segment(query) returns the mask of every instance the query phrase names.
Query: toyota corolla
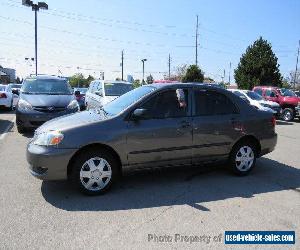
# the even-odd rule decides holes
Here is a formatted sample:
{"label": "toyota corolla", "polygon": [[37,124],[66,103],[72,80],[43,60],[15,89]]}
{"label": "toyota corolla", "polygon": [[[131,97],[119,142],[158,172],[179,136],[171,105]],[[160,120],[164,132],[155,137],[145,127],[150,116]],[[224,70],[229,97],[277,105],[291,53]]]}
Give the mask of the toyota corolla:
{"label": "toyota corolla", "polygon": [[253,169],[257,158],[274,150],[277,140],[277,135],[275,131],[275,119],[271,113],[258,110],[249,105],[237,96],[223,89],[202,84],[190,83],[192,84],[155,84],[142,86],[123,95],[99,109],[90,110],[59,118],[49,121],[37,129],[27,148],[27,159],[30,165],[30,171],[34,176],[43,180],[54,180],[71,179],[80,190],[88,194],[100,194],[106,192],[117,180],[124,169],[141,168],[153,166],[177,165],[184,169],[186,165],[205,163],[225,162],[234,173],[240,175],[246,175]]}

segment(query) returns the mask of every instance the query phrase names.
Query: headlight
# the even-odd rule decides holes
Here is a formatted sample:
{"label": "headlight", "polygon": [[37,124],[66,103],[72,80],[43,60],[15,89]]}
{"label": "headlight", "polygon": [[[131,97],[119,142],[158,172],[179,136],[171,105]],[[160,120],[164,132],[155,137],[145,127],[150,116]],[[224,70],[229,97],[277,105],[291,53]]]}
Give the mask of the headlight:
{"label": "headlight", "polygon": [[33,140],[33,144],[39,145],[42,146],[50,146],[57,145],[62,141],[64,137],[63,134],[57,131],[51,131],[47,132],[44,132],[36,135],[36,136]]}
{"label": "headlight", "polygon": [[79,109],[79,106],[77,100],[72,100],[67,107],[69,109]]}
{"label": "headlight", "polygon": [[26,111],[31,110],[32,110],[32,105],[26,101],[21,99],[21,100],[18,101],[18,109]]}

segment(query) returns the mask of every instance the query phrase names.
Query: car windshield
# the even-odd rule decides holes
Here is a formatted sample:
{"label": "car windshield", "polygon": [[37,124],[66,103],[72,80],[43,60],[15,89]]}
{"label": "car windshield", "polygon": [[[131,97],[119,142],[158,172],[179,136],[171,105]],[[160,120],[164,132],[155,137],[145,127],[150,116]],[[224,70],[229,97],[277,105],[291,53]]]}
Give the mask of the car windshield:
{"label": "car windshield", "polygon": [[25,80],[21,89],[21,92],[25,94],[37,94],[56,95],[71,95],[72,91],[69,85],[65,79],[37,79],[31,78]]}
{"label": "car windshield", "polygon": [[263,100],[262,96],[261,96],[255,92],[253,91],[248,91],[247,90],[246,95],[253,100],[255,100],[259,101]]}
{"label": "car windshield", "polygon": [[2,85],[0,85],[0,91],[5,91],[6,90],[6,86]]}
{"label": "car windshield", "polygon": [[280,88],[280,92],[282,96],[292,97],[296,96],[294,92],[288,89],[283,89],[285,88],[281,89]]}
{"label": "car windshield", "polygon": [[132,84],[124,83],[118,83],[110,82],[106,82],[105,84],[104,82],[105,96],[120,96],[124,94],[133,89],[133,88]]}
{"label": "car windshield", "polygon": [[156,88],[152,86],[142,86],[126,93],[118,98],[107,104],[103,107],[103,110],[109,115],[113,116],[118,114],[136,102],[144,96],[155,90]]}

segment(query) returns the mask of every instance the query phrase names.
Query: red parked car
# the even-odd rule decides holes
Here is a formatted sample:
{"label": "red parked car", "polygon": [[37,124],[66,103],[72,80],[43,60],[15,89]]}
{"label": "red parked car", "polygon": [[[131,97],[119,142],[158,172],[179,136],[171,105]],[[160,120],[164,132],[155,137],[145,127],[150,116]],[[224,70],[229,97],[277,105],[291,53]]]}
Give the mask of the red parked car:
{"label": "red parked car", "polygon": [[291,121],[295,118],[296,114],[296,106],[297,108],[299,102],[299,98],[296,96],[294,92],[288,89],[274,87],[268,86],[257,86],[252,89],[257,93],[260,94],[264,99],[272,101],[279,103],[282,109],[282,119],[285,121]]}

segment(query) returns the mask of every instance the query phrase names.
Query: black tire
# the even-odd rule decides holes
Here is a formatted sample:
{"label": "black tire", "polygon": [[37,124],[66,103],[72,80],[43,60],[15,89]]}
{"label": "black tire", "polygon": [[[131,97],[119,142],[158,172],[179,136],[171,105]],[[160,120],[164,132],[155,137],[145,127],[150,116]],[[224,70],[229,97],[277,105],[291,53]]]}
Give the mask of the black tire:
{"label": "black tire", "polygon": [[[83,151],[78,154],[75,159],[72,167],[71,178],[72,182],[78,187],[81,192],[88,195],[99,195],[103,194],[108,191],[117,180],[119,176],[119,163],[118,161],[111,152],[105,149],[97,148],[91,148],[91,149]],[[102,158],[107,162],[109,166],[106,165],[104,166],[108,169],[104,171],[109,171],[110,166],[111,174],[110,180],[109,178],[99,176],[99,170],[95,175],[95,177],[87,178],[89,177],[81,179],[81,171],[84,170],[90,172],[89,166],[86,162],[93,158]],[[97,177],[102,178],[101,181],[105,183],[108,179],[109,180],[104,187],[98,190],[96,189],[98,185],[96,179]],[[88,189],[84,186],[83,181],[87,185],[88,183],[94,181],[94,183],[91,187],[91,189]],[[99,166],[101,162],[96,162],[99,160],[93,160],[94,165]]]}
{"label": "black tire", "polygon": [[18,133],[22,134],[26,132],[26,129],[25,128],[21,126],[17,126],[17,129]]}
{"label": "black tire", "polygon": [[[245,140],[238,143],[234,146],[231,152],[229,162],[229,166],[232,172],[237,175],[242,176],[248,175],[253,169],[255,167],[257,156],[257,149],[255,145],[255,144],[250,141]],[[241,149],[243,148],[249,148],[253,151],[252,152],[251,156],[253,156],[253,158],[252,164],[248,164],[252,162],[251,161],[246,159],[252,158],[252,157],[243,156],[245,160],[243,161],[238,161],[237,158],[242,156]],[[241,163],[245,163],[245,165],[243,164]],[[245,166],[244,170],[243,166]],[[247,153],[250,152],[249,150]]]}
{"label": "black tire", "polygon": [[288,122],[293,121],[294,117],[294,110],[291,108],[285,108],[283,111],[281,116],[282,120],[286,121]]}

